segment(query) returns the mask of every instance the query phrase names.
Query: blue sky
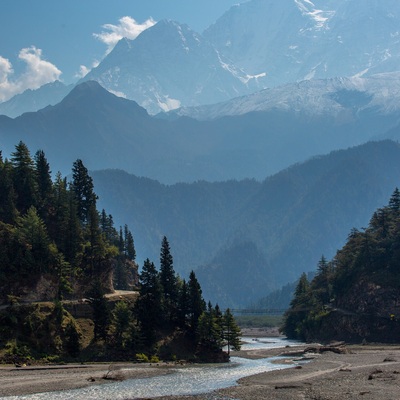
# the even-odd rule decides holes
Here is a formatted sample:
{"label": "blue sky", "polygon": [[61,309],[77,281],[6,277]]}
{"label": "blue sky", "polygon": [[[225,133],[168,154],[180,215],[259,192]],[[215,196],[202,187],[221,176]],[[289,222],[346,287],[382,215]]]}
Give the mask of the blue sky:
{"label": "blue sky", "polygon": [[0,103],[28,88],[36,88],[45,83],[58,79],[67,84],[75,82],[80,74],[83,74],[101,60],[121,35],[134,37],[141,30],[164,18],[171,19],[187,24],[194,30],[200,33],[233,5],[245,0],[72,0],[1,0],[0,7]]}

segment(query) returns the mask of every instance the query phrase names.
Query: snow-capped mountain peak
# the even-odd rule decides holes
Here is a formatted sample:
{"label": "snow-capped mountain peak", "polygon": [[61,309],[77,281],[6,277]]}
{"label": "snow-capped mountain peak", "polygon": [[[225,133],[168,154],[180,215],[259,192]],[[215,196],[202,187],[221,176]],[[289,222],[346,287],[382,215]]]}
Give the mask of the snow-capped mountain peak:
{"label": "snow-capped mountain peak", "polygon": [[150,112],[155,114],[161,111],[168,111],[184,105],[195,105],[211,103],[224,100],[254,91],[259,83],[253,79],[249,79],[244,71],[231,65],[212,45],[199,34],[190,29],[187,25],[170,20],[163,20],[141,33],[134,41],[125,39],[115,47],[99,66],[86,76],[84,80],[98,80],[101,85],[114,93],[121,92],[129,99],[133,99]]}

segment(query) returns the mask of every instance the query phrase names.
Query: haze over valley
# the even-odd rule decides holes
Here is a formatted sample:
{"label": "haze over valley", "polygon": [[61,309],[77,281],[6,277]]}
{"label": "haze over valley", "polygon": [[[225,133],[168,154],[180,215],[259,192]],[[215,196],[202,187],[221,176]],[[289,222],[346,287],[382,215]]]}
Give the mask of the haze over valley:
{"label": "haze over valley", "polygon": [[[108,35],[107,51],[96,64],[70,82],[62,82],[62,76],[46,61],[52,78],[42,84],[18,91],[5,57],[0,57],[0,146],[3,158],[10,158],[20,140],[34,152],[40,148],[47,155],[54,177],[57,172],[68,175],[75,160],[81,159],[90,171],[100,206],[113,215],[116,226],[129,225],[133,233],[139,267],[147,257],[158,262],[161,239],[165,236],[170,240],[176,272],[184,277],[195,270],[206,298],[225,307],[244,307],[289,283],[295,282],[303,272],[315,271],[322,255],[330,259],[345,243],[350,230],[367,226],[373,212],[384,205],[400,182],[400,29],[400,3],[394,0],[313,0],[252,0],[233,5],[199,32],[185,21],[177,21],[167,17],[146,22],[135,35],[124,32],[113,43]],[[108,24],[104,29],[120,33],[122,27]],[[40,54],[31,49],[29,54]]]}

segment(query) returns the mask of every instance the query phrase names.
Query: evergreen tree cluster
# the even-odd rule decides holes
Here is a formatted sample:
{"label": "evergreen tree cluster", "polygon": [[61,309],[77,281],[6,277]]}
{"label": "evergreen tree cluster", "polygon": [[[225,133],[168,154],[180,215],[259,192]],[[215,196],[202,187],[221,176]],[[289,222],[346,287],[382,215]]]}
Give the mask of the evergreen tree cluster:
{"label": "evergreen tree cluster", "polygon": [[283,330],[288,337],[304,340],[335,340],[396,342],[400,336],[400,191],[396,188],[389,201],[388,205],[375,211],[367,227],[361,230],[352,229],[343,248],[339,250],[330,262],[321,256],[315,277],[309,282],[305,273],[300,277],[290,307],[285,315]]}
{"label": "evergreen tree cluster", "polygon": [[[0,157],[0,291],[3,304],[6,300],[10,305],[0,316],[0,333],[2,344],[14,343],[14,355],[24,348],[38,354],[44,351],[74,357],[82,356],[81,335],[79,324],[67,310],[61,300],[67,296],[75,300],[86,297],[92,309],[93,341],[98,359],[131,359],[137,354],[159,354],[158,345],[169,337],[181,337],[188,353],[210,361],[214,359],[210,354],[225,355],[221,348],[228,344],[228,351],[240,348],[240,331],[229,309],[223,314],[218,307],[206,306],[200,285],[193,270],[187,282],[175,273],[169,242],[165,236],[161,241],[159,272],[149,258],[145,261],[137,280],[139,295],[135,301],[121,300],[114,304],[106,299],[105,294],[113,289],[131,289],[137,272],[134,238],[127,225],[116,229],[111,215],[97,209],[97,200],[92,179],[82,161],[78,160],[73,163],[71,181],[57,173],[53,182],[49,165],[43,151],[38,151],[32,159],[26,144],[19,142],[9,160]],[[18,307],[18,297],[30,291],[35,293],[40,280],[47,282],[45,293],[36,294],[36,300],[54,300],[50,314],[36,307],[35,319],[26,316],[25,307]],[[43,328],[49,334],[45,343],[38,340]],[[45,319],[47,324],[36,322]]]}
{"label": "evergreen tree cluster", "polygon": [[78,160],[73,163],[71,183],[58,172],[53,182],[49,164],[43,151],[39,150],[32,158],[28,147],[21,141],[16,147],[9,160],[2,157],[0,152],[0,291],[3,301],[9,295],[20,295],[21,288],[32,289],[41,278],[49,280],[55,289],[55,293],[47,293],[48,299],[61,298],[72,292],[79,286],[84,287],[95,278],[114,272],[118,282],[115,286],[123,288],[129,285],[135,266],[135,253],[133,237],[127,226],[119,232],[115,229],[112,216],[97,210],[96,205],[97,197],[94,191],[92,179],[82,161]]}
{"label": "evergreen tree cluster", "polygon": [[[118,301],[112,310],[105,298],[101,282],[95,281],[89,294],[89,301],[93,311],[94,333],[94,342],[102,341],[109,348],[121,355],[123,359],[131,359],[140,353],[148,358],[152,355],[162,355],[167,358],[173,358],[172,352],[166,349],[167,338],[177,338],[180,356],[194,357],[198,360],[217,361],[225,360],[231,349],[240,350],[240,337],[241,333],[229,309],[222,313],[218,306],[213,307],[210,303],[206,306],[200,285],[193,270],[187,282],[176,274],[173,265],[173,260],[168,240],[164,237],[161,244],[160,259],[160,270],[156,268],[155,264],[148,259],[145,260],[139,277],[139,295],[135,302],[131,303],[124,300]],[[228,352],[223,352],[222,347],[228,345]],[[164,348],[159,348],[160,342],[164,342]]]}
{"label": "evergreen tree cluster", "polygon": [[219,353],[224,345],[228,344],[228,354],[231,347],[235,349],[240,349],[240,331],[229,309],[223,315],[217,304],[213,307],[209,302],[207,307],[202,295],[201,287],[194,272],[190,273],[188,282],[176,275],[174,270],[172,257],[168,241],[165,236],[162,241],[160,255],[160,272],[149,259],[145,260],[140,277],[140,294],[133,311],[145,343],[149,347],[153,346],[161,336],[168,335],[180,330],[190,341],[200,354]]}

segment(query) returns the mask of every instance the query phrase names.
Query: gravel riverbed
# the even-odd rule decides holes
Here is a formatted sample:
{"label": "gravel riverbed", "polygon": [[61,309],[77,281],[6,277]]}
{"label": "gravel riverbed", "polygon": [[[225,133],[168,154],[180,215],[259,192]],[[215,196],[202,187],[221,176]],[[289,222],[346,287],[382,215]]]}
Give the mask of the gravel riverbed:
{"label": "gravel riverbed", "polygon": [[[311,361],[301,366],[275,371],[271,371],[240,379],[238,385],[206,394],[189,396],[167,396],[157,398],[161,400],[267,400],[271,399],[282,400],[345,400],[349,399],[386,400],[400,400],[400,346],[375,345],[355,346],[345,346],[346,352],[341,354],[329,351],[307,354]],[[155,376],[169,373],[178,366],[169,364],[149,365],[117,363],[113,364],[67,365],[56,366],[26,367],[0,366],[0,397],[64,390],[107,383],[111,381]],[[251,358],[268,357],[294,350],[282,348],[239,352],[235,356]],[[295,349],[296,353],[304,350],[304,346]],[[299,356],[293,353],[293,359]]]}

